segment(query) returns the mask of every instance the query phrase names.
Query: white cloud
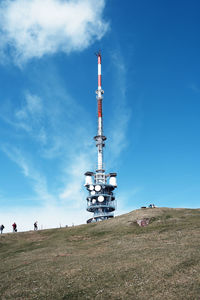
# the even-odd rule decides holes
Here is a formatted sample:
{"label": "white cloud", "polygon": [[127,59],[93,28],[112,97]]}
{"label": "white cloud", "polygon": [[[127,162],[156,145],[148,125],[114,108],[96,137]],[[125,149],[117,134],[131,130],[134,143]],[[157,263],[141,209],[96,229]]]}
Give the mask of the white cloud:
{"label": "white cloud", "polygon": [[[54,83],[55,93],[45,94],[41,97],[27,91],[17,108],[10,108],[11,113],[3,115],[5,121],[12,126],[12,135],[16,142],[14,146],[13,142],[4,144],[3,150],[6,155],[19,166],[26,180],[30,184],[32,191],[31,195],[41,205],[48,205],[53,203],[56,207],[60,205],[71,211],[74,217],[83,210],[85,213],[86,195],[84,189],[84,173],[91,168],[91,165],[95,160],[96,145],[92,142],[91,126],[85,126],[86,120],[89,125],[87,112],[79,113],[83,110],[72,97],[69,97],[67,91],[62,89],[59,84]],[[34,145],[37,153],[31,153],[29,147],[26,147],[26,143],[21,143],[22,137],[24,141],[31,141],[31,145]],[[54,171],[47,173],[46,165]]]}
{"label": "white cloud", "polygon": [[65,184],[59,196],[64,202],[69,201],[73,202],[77,206],[81,204],[81,201],[85,203],[85,199],[86,193],[82,193],[83,187],[84,173],[89,169],[90,171],[92,160],[91,162],[91,157],[94,156],[91,149],[87,149],[87,152],[85,149],[85,153],[82,151],[72,157],[71,156],[70,162],[71,162],[67,167],[64,173],[64,179],[68,178],[68,180]]}
{"label": "white cloud", "polygon": [[115,69],[115,79],[116,85],[114,89],[113,89],[115,94],[113,95],[113,99],[115,99],[112,120],[110,125],[109,136],[110,134],[109,143],[109,165],[113,166],[123,150],[127,147],[128,143],[127,132],[128,128],[128,124],[130,120],[131,114],[130,107],[128,107],[127,100],[126,89],[127,91],[126,84],[126,66],[124,62],[123,58],[120,53],[115,51],[111,56],[113,65]]}
{"label": "white cloud", "polygon": [[[21,129],[23,129],[30,137],[31,135],[43,145],[47,144],[47,136],[46,131],[44,128],[44,118],[45,112],[43,102],[41,98],[39,96],[32,94],[28,91],[25,94],[21,104],[21,107],[16,109],[15,110],[14,116],[12,116],[12,119],[6,118],[7,123],[8,123],[16,128]],[[5,115],[4,118],[5,120]]]}
{"label": "white cloud", "polygon": [[[29,181],[34,192],[31,196],[33,202],[35,201],[39,203],[38,207],[33,209],[25,206],[18,212],[14,204],[12,208],[12,213],[5,212],[4,217],[1,217],[1,222],[8,224],[8,220],[14,219],[21,223],[21,230],[30,230],[34,219],[38,219],[43,225],[43,228],[57,227],[60,223],[64,224],[74,223],[78,224],[85,223],[88,218],[88,214],[86,211],[86,192],[84,189],[84,174],[87,169],[91,167],[91,157],[94,153],[89,149],[80,149],[76,154],[72,155],[68,161],[63,162],[60,172],[55,174],[54,181],[58,181],[59,185],[55,190],[49,185],[46,177],[35,163],[34,159],[26,156],[28,155],[21,150],[11,145],[7,146],[5,145],[1,148],[10,159],[18,165],[26,179]],[[24,212],[26,216],[28,214],[27,220],[22,217]]]}
{"label": "white cloud", "polygon": [[52,54],[61,51],[68,53],[75,51],[80,51],[86,48],[96,40],[100,40],[108,29],[108,23],[104,21],[102,15],[105,4],[105,0],[13,0],[2,0],[0,6],[0,40],[1,44],[0,53],[3,54],[10,53],[14,58],[16,63],[20,64],[34,57],[39,58],[46,54]]}
{"label": "white cloud", "polygon": [[1,147],[1,148],[8,157],[19,166],[24,176],[30,181],[32,188],[35,193],[36,201],[38,198],[41,205],[56,205],[60,204],[65,205],[69,205],[71,209],[81,207],[85,202],[86,194],[83,190],[84,178],[84,174],[91,166],[91,157],[95,153],[90,149],[81,149],[75,154],[70,157],[66,162],[62,162],[62,166],[59,174],[55,174],[55,179],[59,184],[59,188],[55,189],[50,192],[46,178],[39,169],[38,165],[33,165],[35,162],[33,158],[26,158],[27,154],[18,148],[10,145],[5,145]]}
{"label": "white cloud", "polygon": [[[25,177],[29,180],[35,193],[35,200],[38,201],[40,205],[36,207],[32,207],[24,206],[21,208],[13,206],[9,210],[1,211],[0,216],[1,223],[6,227],[5,232],[11,232],[11,224],[15,221],[18,225],[19,231],[23,231],[32,230],[33,224],[36,220],[39,222],[39,228],[42,229],[57,227],[62,226],[74,224],[84,224],[89,217],[89,213],[86,212],[86,193],[83,188],[84,173],[91,164],[90,158],[92,154],[89,150],[85,155],[81,151],[72,157],[70,161],[62,166],[62,174],[55,174],[55,177],[60,181],[62,188],[50,192],[45,176],[40,172],[38,171],[37,166],[32,166],[32,161],[27,159],[21,151],[22,150],[12,147],[6,147],[4,144],[3,150],[9,158],[17,164]],[[31,199],[34,200],[34,195]]]}
{"label": "white cloud", "polygon": [[39,198],[41,202],[42,200],[42,204],[49,203],[47,204],[55,203],[56,201],[56,197],[48,192],[47,182],[45,177],[39,172],[25,156],[20,149],[17,148],[13,146],[12,147],[4,145],[2,149],[7,156],[19,166],[24,176],[28,178],[32,184],[34,192],[36,193],[38,200]]}
{"label": "white cloud", "polygon": [[192,91],[199,94],[200,93],[200,89],[197,85],[193,83],[194,84],[190,84],[189,87],[191,90],[192,88]]}
{"label": "white cloud", "polygon": [[43,111],[43,109],[42,100],[37,95],[33,95],[28,92],[27,92],[25,96],[25,103],[21,109],[17,110],[15,114],[16,118],[20,121],[26,121],[30,122],[30,117],[35,118],[36,113],[37,115],[37,120],[40,114],[41,115]]}

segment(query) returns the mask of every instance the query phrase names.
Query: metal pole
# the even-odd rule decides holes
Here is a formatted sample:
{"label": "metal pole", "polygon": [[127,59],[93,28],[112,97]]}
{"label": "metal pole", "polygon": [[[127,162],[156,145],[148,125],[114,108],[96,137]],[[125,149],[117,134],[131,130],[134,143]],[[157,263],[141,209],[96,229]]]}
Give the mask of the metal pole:
{"label": "metal pole", "polygon": [[99,137],[95,140],[97,140],[98,154],[98,171],[103,170],[103,148],[104,144],[103,139],[103,127],[102,108],[102,103],[103,95],[102,97],[103,91],[101,87],[101,55],[99,52],[97,56],[98,60],[98,90],[96,91],[97,95],[98,109],[98,133],[97,137]]}

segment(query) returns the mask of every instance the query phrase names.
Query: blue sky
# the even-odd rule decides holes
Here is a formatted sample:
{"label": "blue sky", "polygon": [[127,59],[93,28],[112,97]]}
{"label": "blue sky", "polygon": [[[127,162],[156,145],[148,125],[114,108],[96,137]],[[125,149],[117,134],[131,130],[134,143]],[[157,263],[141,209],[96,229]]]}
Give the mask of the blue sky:
{"label": "blue sky", "polygon": [[200,110],[200,1],[161,1],[75,0],[2,0],[0,5],[0,164],[0,223],[4,223],[7,231],[11,231],[11,225],[15,220],[20,230],[32,229],[34,220],[39,222],[39,228],[45,228],[84,223],[88,217],[86,210],[86,192],[84,188],[84,172],[95,169],[97,160],[96,149],[93,139],[97,130],[97,111],[95,93],[97,86],[97,60],[94,53],[101,48],[102,54],[102,85],[105,92],[103,102],[104,132],[107,137],[105,152],[105,164],[107,172],[118,172],[118,188],[116,192],[118,207],[116,214],[128,212],[143,205],[154,203],[159,206],[199,208],[200,183],[200,124],[199,120]]}

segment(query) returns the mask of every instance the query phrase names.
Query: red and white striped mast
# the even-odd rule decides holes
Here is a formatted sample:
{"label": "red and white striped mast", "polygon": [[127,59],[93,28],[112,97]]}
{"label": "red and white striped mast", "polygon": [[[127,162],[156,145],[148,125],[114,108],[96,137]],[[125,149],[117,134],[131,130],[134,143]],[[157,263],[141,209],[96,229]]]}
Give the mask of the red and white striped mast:
{"label": "red and white striped mast", "polygon": [[102,103],[104,91],[102,90],[101,83],[101,54],[100,51],[97,55],[98,61],[98,88],[96,92],[97,96],[98,112],[98,133],[96,137],[95,135],[96,145],[98,149],[98,163],[97,172],[104,172],[103,163],[103,148],[105,145],[104,140],[105,142],[106,138],[103,134],[103,122],[102,107]]}

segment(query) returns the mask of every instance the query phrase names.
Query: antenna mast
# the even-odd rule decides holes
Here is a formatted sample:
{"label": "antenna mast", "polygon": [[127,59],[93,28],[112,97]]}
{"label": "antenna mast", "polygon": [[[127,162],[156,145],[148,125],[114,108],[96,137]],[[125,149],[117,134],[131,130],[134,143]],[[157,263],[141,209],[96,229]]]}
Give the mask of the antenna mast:
{"label": "antenna mast", "polygon": [[96,92],[97,96],[96,95],[97,100],[98,114],[98,129],[97,136],[94,137],[95,141],[96,141],[96,145],[98,149],[98,165],[97,172],[101,173],[105,172],[103,166],[103,148],[105,145],[104,140],[105,142],[106,138],[103,134],[103,122],[102,107],[102,103],[104,91],[102,90],[101,83],[101,54],[100,51],[97,55],[96,53],[98,60],[98,88]]}

